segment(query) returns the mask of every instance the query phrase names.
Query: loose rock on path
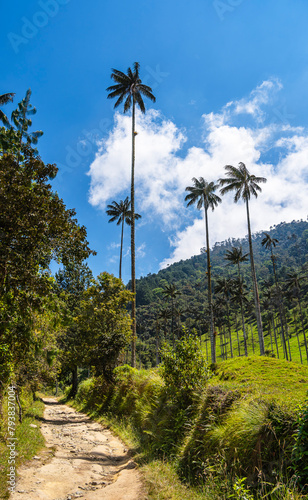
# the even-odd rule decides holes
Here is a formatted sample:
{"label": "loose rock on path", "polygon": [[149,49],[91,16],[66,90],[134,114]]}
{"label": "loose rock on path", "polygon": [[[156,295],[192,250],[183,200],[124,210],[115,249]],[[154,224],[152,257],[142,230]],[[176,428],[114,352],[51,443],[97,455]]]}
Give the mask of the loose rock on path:
{"label": "loose rock on path", "polygon": [[91,420],[85,415],[65,405],[60,405],[55,398],[44,398],[45,407],[44,416],[41,426],[41,431],[45,439],[47,450],[44,450],[18,470],[18,477],[15,492],[11,494],[10,500],[72,500],[76,499],[89,500],[142,500],[146,498],[143,492],[140,476],[130,456],[128,451],[118,438],[114,437],[108,429]]}

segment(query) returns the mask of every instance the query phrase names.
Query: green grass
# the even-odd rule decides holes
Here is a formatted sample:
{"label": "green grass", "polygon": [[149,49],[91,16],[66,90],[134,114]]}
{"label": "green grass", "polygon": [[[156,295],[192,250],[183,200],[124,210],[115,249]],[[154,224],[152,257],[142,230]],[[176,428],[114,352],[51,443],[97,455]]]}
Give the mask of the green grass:
{"label": "green grass", "polygon": [[[297,405],[304,402],[307,397],[308,367],[269,357],[251,356],[231,359],[217,364],[203,393],[193,409],[183,407],[183,400],[177,400],[166,390],[157,370],[138,370],[125,366],[118,368],[115,386],[109,386],[101,379],[96,381],[92,379],[82,382],[74,406],[89,413],[92,417],[103,421],[117,433],[132,450],[143,474],[150,500],[170,499],[175,500],[222,500],[236,494],[233,488],[238,484],[247,491],[247,498],[275,500],[308,498],[295,489],[292,465],[292,452],[297,419]],[[263,471],[258,480],[259,471]],[[240,499],[245,496],[233,496]]]}
{"label": "green grass", "polygon": [[[44,446],[44,440],[40,431],[39,418],[43,416],[44,404],[40,401],[34,401],[30,393],[23,391],[20,399],[23,410],[23,422],[19,424],[17,412],[18,408],[16,404],[16,450],[18,454],[16,458],[16,468],[37,454]],[[7,486],[8,460],[9,456],[7,444],[8,444],[8,435],[7,431],[8,427],[7,401],[7,397],[5,394],[2,407],[3,415],[3,419],[1,423],[0,438],[0,498],[3,499],[9,498]],[[31,427],[30,424],[38,425],[36,427]]]}
{"label": "green grass", "polygon": [[267,357],[255,356],[235,358],[217,364],[214,374],[209,383],[211,385],[219,384],[228,388],[236,389],[240,387],[241,393],[248,393],[252,394],[256,397],[261,396],[267,399],[273,399],[277,402],[294,410],[298,404],[302,402],[307,398],[308,382],[308,366]]}
{"label": "green grass", "polygon": [[[276,333],[278,349],[278,355],[273,332],[272,333],[272,343],[266,327],[264,331],[264,342],[265,350],[268,354],[273,356],[277,359],[284,360],[285,357],[278,327]],[[298,341],[294,325],[289,325],[289,335],[288,360],[301,364],[301,359],[298,345]],[[258,333],[255,325],[251,327],[246,324],[247,344],[248,354],[249,356],[258,355],[260,354],[258,339]],[[221,337],[222,333],[218,331],[218,335],[216,338],[216,347],[217,361],[220,362],[224,359],[230,359],[231,357],[229,341],[223,337],[221,342]],[[236,331],[232,327],[231,333],[233,352],[234,357],[244,357],[243,331],[239,328],[238,332],[240,344],[240,351],[238,348],[238,344]],[[298,336],[301,350],[303,366],[308,366],[303,333],[299,325],[298,326]],[[208,361],[210,362],[210,344],[208,335],[202,335],[202,351],[207,354]],[[225,347],[221,348],[221,343],[225,343],[225,340],[227,340]],[[221,353],[223,349],[224,354]]]}

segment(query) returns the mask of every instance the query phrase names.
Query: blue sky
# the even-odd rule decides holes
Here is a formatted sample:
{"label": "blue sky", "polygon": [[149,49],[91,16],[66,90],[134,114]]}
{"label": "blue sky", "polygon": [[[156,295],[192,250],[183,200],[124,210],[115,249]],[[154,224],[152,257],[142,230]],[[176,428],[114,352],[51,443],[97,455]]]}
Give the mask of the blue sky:
{"label": "blue sky", "polygon": [[[24,96],[28,87],[32,88],[32,102],[37,108],[32,130],[41,129],[45,132],[38,145],[43,161],[57,164],[60,171],[53,185],[70,209],[75,207],[79,221],[87,227],[90,245],[99,253],[89,261],[95,275],[104,270],[118,275],[119,226],[107,223],[106,204],[126,197],[129,193],[130,157],[130,116],[114,112],[112,100],[108,102],[106,89],[111,83],[111,67],[124,71],[136,61],[140,62],[142,80],[152,87],[157,100],[155,105],[146,101],[146,116],[137,115],[136,168],[136,210],[144,216],[137,226],[137,275],[145,275],[171,263],[198,253],[204,242],[204,225],[202,214],[184,205],[185,187],[191,184],[191,178],[202,176],[211,182],[222,176],[224,164],[243,161],[253,173],[267,177],[268,181],[258,199],[252,203],[252,230],[265,230],[275,223],[307,218],[308,198],[308,64],[308,3],[303,0],[158,0],[112,1],[51,0],[29,1],[13,0],[2,7],[1,24],[2,69],[0,93],[16,92],[14,103],[4,108],[8,115]],[[210,216],[211,243],[246,234],[245,210],[241,204],[235,205],[228,196]],[[125,233],[124,282],[129,280],[129,230]]]}

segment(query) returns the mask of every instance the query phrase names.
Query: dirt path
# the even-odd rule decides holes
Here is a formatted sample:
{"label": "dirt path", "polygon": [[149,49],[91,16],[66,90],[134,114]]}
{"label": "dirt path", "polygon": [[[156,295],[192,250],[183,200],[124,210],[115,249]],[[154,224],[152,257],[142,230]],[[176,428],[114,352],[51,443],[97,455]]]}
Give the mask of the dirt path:
{"label": "dirt path", "polygon": [[16,490],[11,496],[10,500],[72,500],[76,498],[86,500],[145,500],[139,474],[125,446],[106,428],[97,423],[92,421],[84,414],[78,412],[68,406],[59,404],[54,398],[44,398],[45,408],[41,429],[45,439],[47,448],[30,462],[19,469]]}

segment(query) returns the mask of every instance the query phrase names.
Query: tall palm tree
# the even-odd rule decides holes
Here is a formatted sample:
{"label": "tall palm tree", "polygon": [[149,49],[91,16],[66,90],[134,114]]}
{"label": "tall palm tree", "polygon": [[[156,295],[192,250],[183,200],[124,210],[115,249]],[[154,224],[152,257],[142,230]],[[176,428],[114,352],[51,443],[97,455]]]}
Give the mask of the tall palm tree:
{"label": "tall palm tree", "polygon": [[174,301],[177,296],[181,295],[181,293],[176,287],[174,284],[166,284],[164,290],[163,288],[162,292],[165,296],[171,300],[171,331],[172,335],[173,347],[175,347],[174,325]]}
{"label": "tall palm tree", "polygon": [[[0,106],[1,106],[13,100],[15,93],[8,93],[0,95]],[[1,109],[0,110],[0,120],[5,126],[9,127],[10,125],[7,117]]]}
{"label": "tall palm tree", "polygon": [[139,73],[140,66],[138,62],[135,62],[132,70],[129,66],[126,74],[116,69],[112,69],[111,77],[116,84],[107,88],[108,94],[108,99],[117,98],[114,108],[117,108],[124,100],[124,114],[132,107],[132,156],[131,179],[131,209],[132,213],[131,234],[131,277],[133,298],[132,303],[132,366],[135,367],[136,361],[136,301],[135,297],[136,293],[135,270],[135,191],[134,187],[135,169],[135,138],[136,134],[135,127],[135,116],[136,104],[140,108],[141,112],[145,114],[145,107],[142,96],[149,98],[153,103],[156,100],[150,87],[142,83]]}
{"label": "tall palm tree", "polygon": [[232,295],[231,302],[237,303],[240,304],[242,324],[243,335],[245,356],[248,356],[247,343],[247,337],[245,324],[244,303],[248,303],[249,302],[247,297],[246,290],[245,291],[246,286],[242,278],[240,276],[239,279],[233,281]]}
{"label": "tall palm tree", "polygon": [[230,314],[230,308],[229,304],[230,300],[231,285],[231,281],[230,278],[229,278],[222,277],[217,279],[214,289],[215,293],[219,294],[220,292],[224,297],[226,306],[227,318],[228,331],[229,335],[230,351],[231,358],[233,358],[232,337],[231,333]]}
{"label": "tall palm tree", "polygon": [[[107,215],[111,217],[108,222],[112,222],[117,221],[117,225],[121,225],[121,235],[120,254],[119,273],[119,277],[121,280],[122,260],[123,241],[124,233],[124,222],[131,227],[132,213],[130,207],[131,204],[127,196],[124,201],[122,200],[118,203],[114,200],[111,204],[107,205],[107,209],[106,211]],[[135,220],[140,219],[142,215],[135,213]]]}
{"label": "tall palm tree", "polygon": [[249,200],[252,195],[256,197],[258,196],[258,192],[262,191],[259,184],[266,182],[266,178],[261,177],[257,177],[249,172],[244,163],[240,162],[238,168],[231,165],[225,165],[226,178],[220,179],[219,181],[221,188],[221,194],[225,194],[232,191],[235,191],[234,202],[236,203],[241,199],[245,200],[246,207],[248,230],[249,249],[251,266],[255,306],[258,331],[260,351],[261,356],[265,354],[264,342],[260,304],[257,281],[254,262],[252,243],[249,208]]}
{"label": "tall palm tree", "polygon": [[[273,252],[273,248],[275,248],[277,243],[279,242],[277,238],[272,238],[269,233],[264,232],[265,237],[263,238],[261,243],[266,249],[270,250],[274,276],[276,290],[276,294],[278,299],[278,305],[279,315],[281,327],[281,335],[284,348],[287,354],[284,326],[284,315],[283,310],[282,295],[280,287],[278,282],[276,270],[275,260],[276,260],[275,256]],[[286,360],[288,357],[286,354]]]}
{"label": "tall palm tree", "polygon": [[187,201],[187,207],[193,204],[197,203],[197,207],[199,210],[204,207],[205,220],[206,238],[207,267],[208,287],[208,304],[210,316],[210,329],[211,351],[211,359],[212,363],[216,363],[216,354],[215,343],[214,328],[213,307],[212,300],[211,277],[210,252],[208,222],[208,210],[210,207],[213,211],[218,204],[221,203],[221,198],[214,193],[218,186],[218,185],[213,182],[208,183],[202,176],[198,179],[194,177],[192,180],[195,185],[186,187],[186,191],[190,193],[185,196],[185,201]]}
{"label": "tall palm tree", "polygon": [[224,259],[229,261],[230,265],[232,264],[237,265],[238,269],[238,275],[239,279],[241,278],[240,267],[240,263],[244,262],[248,260],[248,254],[243,254],[243,250],[241,246],[239,247],[232,247],[232,249],[231,250],[227,250]]}
{"label": "tall palm tree", "polygon": [[307,362],[308,364],[308,348],[306,335],[304,322],[302,310],[301,297],[300,290],[301,284],[304,279],[304,277],[299,275],[295,272],[291,272],[293,273],[287,273],[286,287],[286,291],[287,290],[293,293],[294,297],[296,297],[298,302],[300,314],[301,323],[304,339],[304,343],[306,352]]}

